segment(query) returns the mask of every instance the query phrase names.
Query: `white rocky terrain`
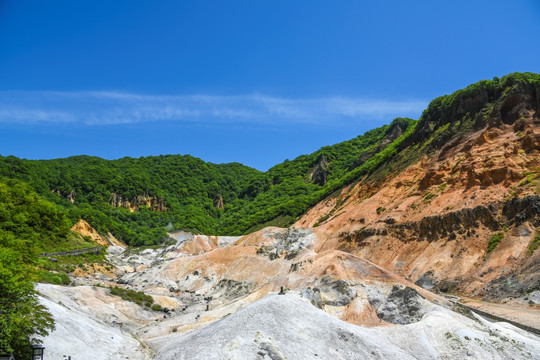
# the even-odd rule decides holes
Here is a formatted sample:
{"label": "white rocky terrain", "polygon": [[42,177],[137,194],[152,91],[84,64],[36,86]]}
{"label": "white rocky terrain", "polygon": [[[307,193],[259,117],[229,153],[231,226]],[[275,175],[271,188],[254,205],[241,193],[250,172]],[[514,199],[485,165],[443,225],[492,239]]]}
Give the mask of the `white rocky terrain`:
{"label": "white rocky terrain", "polygon": [[432,359],[436,358],[455,359],[470,357],[474,359],[519,358],[533,358],[540,350],[537,338],[510,325],[489,323],[479,318],[475,320],[469,319],[438,306],[431,307],[421,321],[409,325],[369,328],[346,323],[312,306],[309,301],[295,294],[282,296],[271,294],[227,318],[186,334],[173,334],[153,340],[149,343],[161,350],[157,359],[193,359],[197,358],[212,359],[353,359]]}
{"label": "white rocky terrain", "polygon": [[[319,240],[311,230],[268,228],[244,237],[213,237],[183,233],[170,234],[175,243],[166,246],[138,251],[114,246],[109,247],[108,260],[116,269],[107,273],[93,272],[74,277],[73,286],[37,285],[43,303],[56,319],[56,330],[44,339],[47,359],[147,359],[426,359],[540,359],[540,337],[505,322],[491,322],[471,312],[466,308],[417,286],[363,259],[341,251],[316,252]],[[153,311],[110,294],[111,285],[145,292],[163,307],[163,311]],[[284,295],[277,294],[284,287]]]}
{"label": "white rocky terrain", "polygon": [[56,323],[56,328],[52,334],[43,340],[46,348],[46,359],[67,359],[68,355],[73,359],[89,360],[100,359],[150,359],[147,349],[132,336],[129,331],[125,331],[112,320],[119,317],[128,322],[132,322],[122,312],[122,308],[133,310],[132,315],[136,316],[139,309],[116,298],[106,295],[98,288],[85,286],[73,287],[64,287],[52,285],[41,284],[36,287],[41,294],[41,301],[53,315]]}

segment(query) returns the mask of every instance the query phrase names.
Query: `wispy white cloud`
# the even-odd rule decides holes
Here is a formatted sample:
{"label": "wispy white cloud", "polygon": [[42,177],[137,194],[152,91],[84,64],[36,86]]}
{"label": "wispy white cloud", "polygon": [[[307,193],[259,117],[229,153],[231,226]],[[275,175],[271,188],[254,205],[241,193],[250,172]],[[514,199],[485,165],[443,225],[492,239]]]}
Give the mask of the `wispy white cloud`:
{"label": "wispy white cloud", "polygon": [[0,95],[0,123],[57,125],[62,124],[97,126],[158,122],[196,123],[205,125],[238,124],[284,126],[292,124],[344,124],[357,121],[376,120],[389,120],[397,116],[408,116],[417,117],[428,104],[424,100],[390,100],[342,97],[304,98],[293,99],[262,95],[218,96],[198,95],[160,96],[104,91],[57,92],[51,91],[2,91]]}

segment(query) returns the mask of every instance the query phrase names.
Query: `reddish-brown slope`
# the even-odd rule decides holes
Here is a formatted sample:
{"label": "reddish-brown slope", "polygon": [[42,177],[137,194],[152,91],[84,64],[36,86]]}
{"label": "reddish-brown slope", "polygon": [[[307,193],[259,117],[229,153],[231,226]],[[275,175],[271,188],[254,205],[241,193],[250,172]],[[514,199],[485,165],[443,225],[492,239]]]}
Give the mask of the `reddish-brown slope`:
{"label": "reddish-brown slope", "polygon": [[[517,104],[516,108],[522,108],[520,120],[509,123],[489,119],[482,128],[451,140],[442,148],[381,183],[363,181],[342,190],[340,195],[323,201],[313,208],[294,225],[299,228],[312,227],[331,213],[330,218],[315,229],[319,241],[313,246],[317,252],[336,249],[354,254],[427,286],[436,285],[442,290],[460,291],[469,295],[490,295],[497,298],[522,294],[532,289],[534,279],[540,279],[540,250],[531,255],[527,253],[540,225],[538,215],[540,160],[540,120],[535,112]],[[493,289],[492,282],[526,273],[529,278],[521,288]],[[492,252],[487,252],[489,238],[501,231],[505,236]]]}

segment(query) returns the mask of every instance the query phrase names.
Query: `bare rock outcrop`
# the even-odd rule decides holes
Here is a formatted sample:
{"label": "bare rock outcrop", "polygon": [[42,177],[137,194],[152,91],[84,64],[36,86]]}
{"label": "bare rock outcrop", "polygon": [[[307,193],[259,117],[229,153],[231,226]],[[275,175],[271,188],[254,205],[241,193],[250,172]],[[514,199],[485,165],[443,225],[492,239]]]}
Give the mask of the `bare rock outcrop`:
{"label": "bare rock outcrop", "polygon": [[76,192],[73,190],[67,195],[67,199],[72,203],[74,203],[75,202]]}
{"label": "bare rock outcrop", "polygon": [[536,226],[540,226],[540,196],[528,196],[524,198],[513,198],[504,204],[502,211],[503,216],[507,219],[507,224],[520,225],[527,221],[531,221]]}
{"label": "bare rock outcrop", "polygon": [[90,225],[87,221],[81,219],[73,226],[71,230],[84,236],[90,237],[94,243],[106,247],[110,245],[108,239],[102,236],[94,229]]}
{"label": "bare rock outcrop", "polygon": [[536,151],[540,151],[540,133],[535,135],[534,131],[530,130],[528,130],[526,135],[522,138],[521,143],[521,145],[523,149],[526,153],[529,153],[536,150]]}
{"label": "bare rock outcrop", "polygon": [[71,203],[75,203],[76,194],[75,190],[71,190],[68,194],[64,196],[60,190],[54,189],[50,192],[57,194],[59,197],[64,198],[71,202]]}
{"label": "bare rock outcrop", "polygon": [[367,293],[370,304],[376,309],[378,316],[383,320],[395,324],[403,325],[418,322],[423,317],[427,310],[424,299],[417,291],[410,287],[405,287],[398,285],[394,285],[387,297],[379,293],[376,288]]}
{"label": "bare rock outcrop", "polygon": [[149,207],[153,211],[162,212],[166,212],[167,210],[163,197],[149,196],[147,192],[142,195],[136,196],[130,200],[114,192],[110,194],[109,204],[114,207],[122,207],[128,209],[133,212],[138,212],[141,206]]}
{"label": "bare rock outcrop", "polygon": [[315,166],[311,172],[309,178],[313,183],[320,185],[325,185],[327,181],[329,164],[328,158],[324,155],[321,155],[317,161]]}
{"label": "bare rock outcrop", "polygon": [[214,207],[218,208],[223,210],[224,208],[224,201],[222,196],[218,194],[214,200]]}

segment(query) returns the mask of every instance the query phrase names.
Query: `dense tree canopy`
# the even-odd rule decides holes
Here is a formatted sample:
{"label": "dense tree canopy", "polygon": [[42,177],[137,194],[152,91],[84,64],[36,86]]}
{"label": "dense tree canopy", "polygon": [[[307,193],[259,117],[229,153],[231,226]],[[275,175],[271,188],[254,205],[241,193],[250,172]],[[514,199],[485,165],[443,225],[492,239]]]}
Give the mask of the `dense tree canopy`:
{"label": "dense tree canopy", "polygon": [[69,234],[69,221],[63,212],[58,209],[54,204],[43,200],[27,185],[15,180],[0,179],[0,352],[14,352],[17,358],[29,358],[30,343],[33,336],[38,335],[46,335],[53,327],[53,321],[49,314],[43,306],[39,304],[32,282],[36,280],[36,266],[37,254],[48,247],[58,243],[66,242]]}
{"label": "dense tree canopy", "polygon": [[[415,121],[407,119],[396,119],[393,123],[368,132],[351,140],[323,148],[312,154],[302,156],[275,166],[264,173],[237,163],[223,164],[211,164],[190,156],[171,155],[109,160],[87,156],[79,156],[63,159],[33,161],[21,159],[12,156],[0,157],[0,175],[25,181],[41,195],[66,213],[72,223],[84,218],[103,235],[109,232],[131,245],[148,245],[158,243],[167,237],[166,230],[179,229],[209,234],[240,234],[259,228],[262,224],[287,225],[321,199],[363,171],[374,166],[369,162],[358,166],[358,160],[364,153],[375,154],[382,150],[381,143],[386,139],[393,128],[398,126],[404,131],[411,128]],[[136,213],[121,207],[112,207],[109,201],[113,192],[128,200],[144,194],[164,199],[167,211],[158,213],[142,206]],[[329,164],[324,170],[325,183],[312,181],[311,174],[323,158]],[[74,194],[75,200],[73,204],[67,200],[69,194]],[[223,201],[223,208],[216,206],[217,198]]]}

